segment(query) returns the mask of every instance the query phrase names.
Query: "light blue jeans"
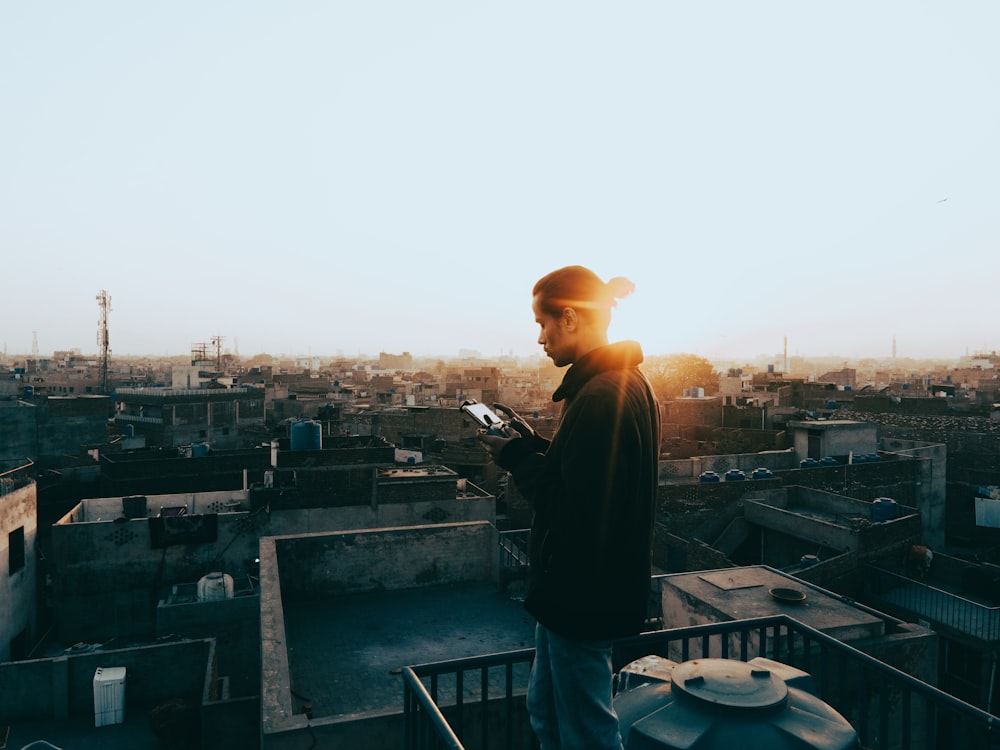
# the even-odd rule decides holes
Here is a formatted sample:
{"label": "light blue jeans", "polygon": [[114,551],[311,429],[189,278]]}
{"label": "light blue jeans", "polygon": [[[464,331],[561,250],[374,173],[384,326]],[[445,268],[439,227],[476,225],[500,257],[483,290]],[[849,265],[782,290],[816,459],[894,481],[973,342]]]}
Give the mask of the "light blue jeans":
{"label": "light blue jeans", "polygon": [[561,637],[538,623],[536,629],[536,652],[529,679],[527,703],[531,724],[542,750],[623,750],[618,719],[612,705],[612,650],[610,641],[582,641]]}

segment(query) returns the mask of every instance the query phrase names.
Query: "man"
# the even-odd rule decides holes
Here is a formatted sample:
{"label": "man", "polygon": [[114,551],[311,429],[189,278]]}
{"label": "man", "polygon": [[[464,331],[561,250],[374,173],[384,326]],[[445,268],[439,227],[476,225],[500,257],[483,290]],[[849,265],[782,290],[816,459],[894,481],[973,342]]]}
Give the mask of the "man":
{"label": "man", "polygon": [[589,269],[571,265],[540,278],[533,290],[533,309],[540,331],[538,342],[557,366],[570,366],[552,399],[563,404],[559,427],[550,441],[537,435],[524,420],[502,404],[494,405],[512,419],[504,437],[482,434],[479,439],[497,464],[510,471],[515,483],[534,510],[529,548],[530,565],[525,608],[536,618],[536,654],[529,681],[528,708],[532,725],[543,750],[622,750],[618,719],[612,705],[612,639],[640,632],[645,622],[651,571],[651,542],[657,483],[660,425],[658,404],[647,379],[638,368],[643,354],[637,342],[608,343],[607,332],[612,308],[635,287],[621,276],[605,283]]}

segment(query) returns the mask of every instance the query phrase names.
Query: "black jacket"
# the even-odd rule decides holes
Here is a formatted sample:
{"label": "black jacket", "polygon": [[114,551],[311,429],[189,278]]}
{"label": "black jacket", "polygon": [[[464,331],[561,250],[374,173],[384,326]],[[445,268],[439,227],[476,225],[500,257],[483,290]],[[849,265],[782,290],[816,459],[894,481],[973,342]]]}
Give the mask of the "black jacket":
{"label": "black jacket", "polygon": [[511,471],[515,484],[533,506],[534,514],[531,531],[529,581],[525,607],[543,625],[563,636],[585,640],[603,640],[639,633],[645,620],[649,595],[652,531],[657,485],[660,428],[659,409],[650,384],[638,368],[643,355],[637,342],[622,342],[594,349],[571,366],[552,399],[564,402],[559,426],[551,442],[537,436],[510,441],[503,450],[497,464]]}

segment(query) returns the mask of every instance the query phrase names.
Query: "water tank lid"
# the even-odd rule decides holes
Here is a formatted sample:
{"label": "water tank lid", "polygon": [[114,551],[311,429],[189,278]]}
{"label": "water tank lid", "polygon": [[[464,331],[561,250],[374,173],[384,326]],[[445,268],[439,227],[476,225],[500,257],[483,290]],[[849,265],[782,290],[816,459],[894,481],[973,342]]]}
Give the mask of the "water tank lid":
{"label": "water tank lid", "polygon": [[736,660],[724,659],[701,659],[682,663],[674,669],[672,678],[674,686],[678,693],[688,696],[700,702],[714,705],[747,709],[765,709],[781,705],[787,701],[788,689],[783,679],[772,674],[771,670]]}

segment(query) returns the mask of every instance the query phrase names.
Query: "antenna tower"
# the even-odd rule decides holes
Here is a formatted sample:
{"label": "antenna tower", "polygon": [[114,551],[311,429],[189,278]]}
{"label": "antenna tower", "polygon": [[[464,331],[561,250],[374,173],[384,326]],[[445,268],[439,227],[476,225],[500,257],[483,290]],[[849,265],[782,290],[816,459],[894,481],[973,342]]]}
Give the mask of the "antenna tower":
{"label": "antenna tower", "polygon": [[37,330],[32,332],[33,336],[32,341],[32,357],[37,359],[38,355],[38,341]]}
{"label": "antenna tower", "polygon": [[222,344],[224,337],[218,335],[210,337],[215,348],[216,354],[216,371],[220,373],[222,372]]}
{"label": "antenna tower", "polygon": [[100,387],[101,393],[107,393],[109,362],[110,355],[108,325],[108,314],[111,309],[111,296],[103,289],[96,298],[99,304],[100,314],[97,341],[99,349],[100,363]]}

